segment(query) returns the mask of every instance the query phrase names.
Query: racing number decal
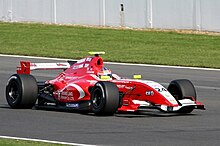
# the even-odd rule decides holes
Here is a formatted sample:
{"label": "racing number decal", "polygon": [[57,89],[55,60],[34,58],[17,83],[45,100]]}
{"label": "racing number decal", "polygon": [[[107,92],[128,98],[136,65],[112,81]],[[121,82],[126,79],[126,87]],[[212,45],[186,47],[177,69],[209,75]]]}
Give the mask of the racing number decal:
{"label": "racing number decal", "polygon": [[155,90],[157,90],[159,92],[164,92],[165,91],[166,93],[167,89],[162,87],[160,88],[155,88]]}

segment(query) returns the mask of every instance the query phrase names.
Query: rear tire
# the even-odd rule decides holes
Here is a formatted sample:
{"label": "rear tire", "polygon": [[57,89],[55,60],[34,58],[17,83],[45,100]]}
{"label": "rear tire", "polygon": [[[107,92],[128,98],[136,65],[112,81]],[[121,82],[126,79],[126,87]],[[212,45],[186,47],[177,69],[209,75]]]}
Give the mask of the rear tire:
{"label": "rear tire", "polygon": [[114,114],[117,110],[119,106],[119,92],[117,87],[114,83],[108,82],[99,82],[97,83],[96,83],[92,90],[91,95],[91,103],[92,111],[96,114],[94,115],[105,116],[109,116]]}
{"label": "rear tire", "polygon": [[9,79],[6,88],[6,99],[8,103],[11,108],[32,108],[35,104],[38,94],[38,88],[36,80],[32,75],[20,74],[13,74]]}
{"label": "rear tire", "polygon": [[[181,79],[177,80],[173,80],[168,87],[168,91],[173,95],[176,100],[180,100],[185,99],[188,97],[193,97],[195,101],[196,99],[196,91],[194,86],[191,81],[190,81],[186,79]],[[194,109],[195,108],[190,106],[188,107],[184,107],[177,112],[181,113],[191,113]]]}

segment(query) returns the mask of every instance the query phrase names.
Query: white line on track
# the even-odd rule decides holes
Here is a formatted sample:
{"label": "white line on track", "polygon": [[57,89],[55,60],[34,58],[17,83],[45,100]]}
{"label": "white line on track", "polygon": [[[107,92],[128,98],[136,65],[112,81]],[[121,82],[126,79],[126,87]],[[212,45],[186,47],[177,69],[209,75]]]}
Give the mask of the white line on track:
{"label": "white line on track", "polygon": [[0,136],[0,138],[8,139],[21,140],[29,141],[40,142],[48,143],[55,144],[71,145],[82,146],[93,146],[95,145],[90,145],[84,144],[74,143],[62,142],[56,141],[44,140],[38,139],[24,138],[17,137],[5,136]]}
{"label": "white line on track", "polygon": [[[140,64],[124,63],[108,62],[104,62],[107,64],[119,65],[130,66],[141,66],[150,67],[165,68],[183,69],[197,70],[212,71],[220,71],[220,69],[208,68],[191,67],[177,66],[160,65],[158,65],[144,64]],[[65,61],[70,60],[76,61],[78,60],[68,59],[56,58],[40,57],[29,56],[15,55],[10,55],[0,54],[0,56],[10,57],[21,58],[25,58],[40,59],[55,60],[61,60]]]}

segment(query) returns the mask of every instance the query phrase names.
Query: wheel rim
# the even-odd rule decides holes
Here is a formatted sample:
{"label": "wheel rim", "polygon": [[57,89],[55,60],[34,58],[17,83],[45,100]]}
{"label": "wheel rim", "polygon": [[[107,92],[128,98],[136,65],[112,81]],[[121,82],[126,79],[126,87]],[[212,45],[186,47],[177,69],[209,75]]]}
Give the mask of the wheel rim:
{"label": "wheel rim", "polygon": [[8,89],[8,100],[12,103],[14,104],[17,100],[19,97],[19,91],[18,84],[15,82],[11,82]]}
{"label": "wheel rim", "polygon": [[93,104],[93,107],[96,109],[100,107],[102,105],[103,101],[102,99],[103,97],[101,89],[98,88],[94,90],[93,97],[93,102],[92,100]]}

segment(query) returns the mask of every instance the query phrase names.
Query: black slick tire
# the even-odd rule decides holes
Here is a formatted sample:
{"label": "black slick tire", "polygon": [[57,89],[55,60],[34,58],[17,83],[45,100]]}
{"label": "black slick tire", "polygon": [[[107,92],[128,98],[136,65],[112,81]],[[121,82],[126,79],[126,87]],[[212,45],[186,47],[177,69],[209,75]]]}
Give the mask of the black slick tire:
{"label": "black slick tire", "polygon": [[13,74],[9,79],[6,86],[6,99],[8,103],[8,105],[12,108],[31,108],[34,106],[37,99],[38,93],[38,88],[36,79],[31,75],[21,74]]}
{"label": "black slick tire", "polygon": [[[196,95],[196,91],[194,86],[191,81],[190,81],[186,79],[178,79],[180,80],[175,80],[171,81],[170,85],[168,87],[168,91],[173,95],[176,100],[180,100],[185,99],[191,97],[193,97],[195,101],[197,99]],[[194,109],[194,107],[190,106],[188,107],[184,107],[182,108],[177,112],[182,113],[191,113]]]}
{"label": "black slick tire", "polygon": [[92,111],[96,114],[94,115],[103,116],[109,116],[114,114],[117,110],[119,106],[119,92],[117,86],[113,83],[105,81],[101,82],[97,82],[94,86],[91,93],[91,103]]}

